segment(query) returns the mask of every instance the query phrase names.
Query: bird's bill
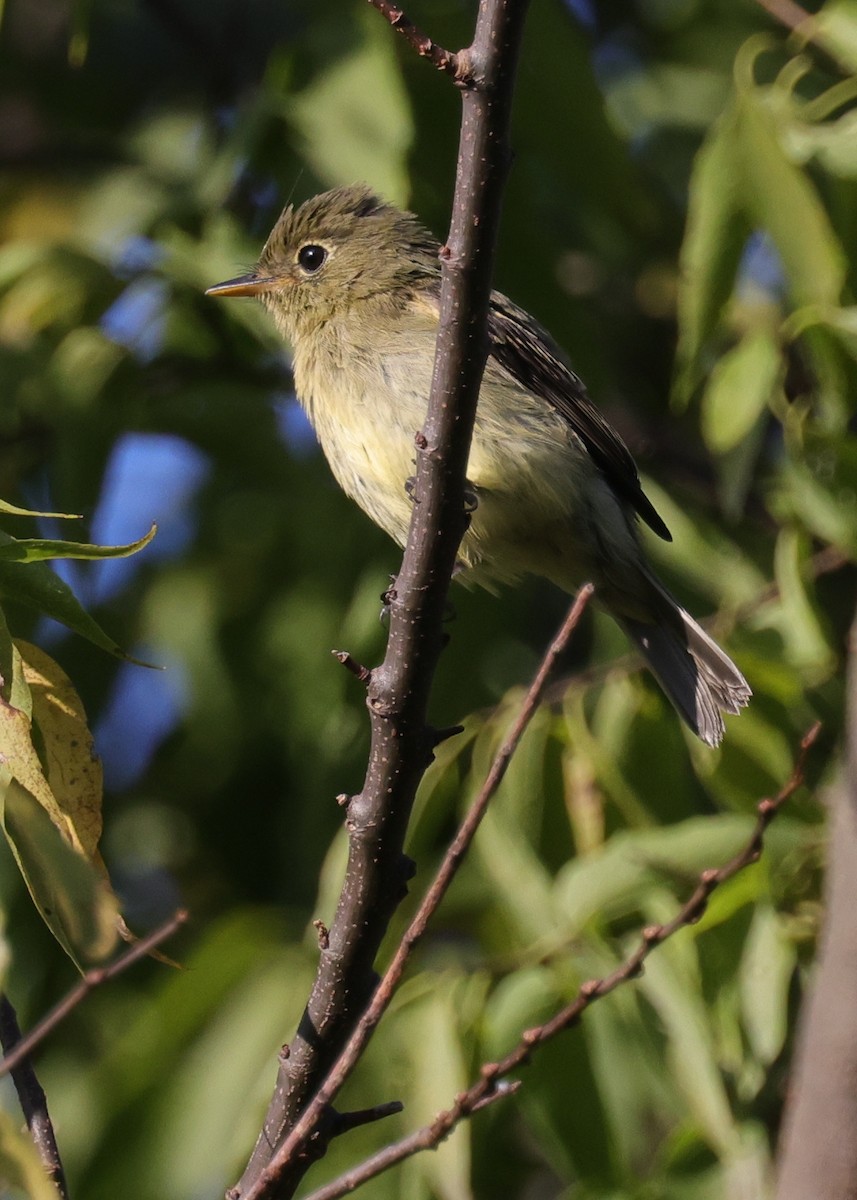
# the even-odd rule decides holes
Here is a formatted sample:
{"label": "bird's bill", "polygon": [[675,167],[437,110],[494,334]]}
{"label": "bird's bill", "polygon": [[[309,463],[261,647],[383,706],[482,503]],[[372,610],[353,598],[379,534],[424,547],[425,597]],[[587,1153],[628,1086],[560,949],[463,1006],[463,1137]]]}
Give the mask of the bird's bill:
{"label": "bird's bill", "polygon": [[254,273],[250,273],[245,275],[223,282],[208,288],[205,294],[215,296],[238,297],[257,296],[269,290],[277,282],[274,278],[266,277],[261,277]]}

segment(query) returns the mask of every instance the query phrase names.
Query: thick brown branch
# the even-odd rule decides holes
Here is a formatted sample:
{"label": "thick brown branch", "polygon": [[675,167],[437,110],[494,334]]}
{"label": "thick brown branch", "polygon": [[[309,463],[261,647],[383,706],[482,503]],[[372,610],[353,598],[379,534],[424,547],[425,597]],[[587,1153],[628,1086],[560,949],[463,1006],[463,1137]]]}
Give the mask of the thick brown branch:
{"label": "thick brown branch", "polygon": [[637,948],[609,975],[582,984],[574,1000],[543,1024],[525,1032],[516,1046],[503,1060],[483,1065],[478,1081],[456,1097],[452,1106],[438,1114],[430,1124],[384,1149],[322,1188],[310,1194],[305,1200],[336,1200],[420,1151],[437,1147],[459,1123],[492,1101],[507,1095],[519,1085],[519,1081],[507,1081],[506,1076],[526,1064],[534,1050],[578,1023],[589,1006],[639,975],[646,959],[653,949],[682,929],[696,923],[704,913],[712,893],[718,886],[759,859],[762,850],[765,831],[783,804],[793,796],[804,780],[806,758],[819,733],[820,725],[816,724],[805,734],[791,777],[775,798],[762,800],[758,805],[756,825],[743,848],[722,867],[703,871],[693,892],[670,922],[645,928]]}
{"label": "thick brown branch", "polygon": [[465,474],[478,394],[487,351],[487,313],[502,189],[510,156],[508,141],[512,87],[527,0],[482,0],[473,45],[458,57],[472,69],[472,81],[462,90],[463,116],[452,224],[443,259],[440,324],[435,369],[425,426],[417,440],[417,464],[412,521],[402,566],[390,596],[390,633],[384,663],[373,671],[367,698],[371,719],[371,743],[365,786],[348,804],[349,857],[344,884],[311,994],[287,1061],[281,1063],[274,1094],[253,1155],[233,1196],[292,1196],[309,1162],[303,1157],[257,1186],[270,1160],[321,1085],[375,990],[374,960],[392,914],[405,894],[413,865],[401,852],[416,788],[430,760],[434,741],[426,720],[430,685],[444,641],[443,624],[449,583],[466,523]]}

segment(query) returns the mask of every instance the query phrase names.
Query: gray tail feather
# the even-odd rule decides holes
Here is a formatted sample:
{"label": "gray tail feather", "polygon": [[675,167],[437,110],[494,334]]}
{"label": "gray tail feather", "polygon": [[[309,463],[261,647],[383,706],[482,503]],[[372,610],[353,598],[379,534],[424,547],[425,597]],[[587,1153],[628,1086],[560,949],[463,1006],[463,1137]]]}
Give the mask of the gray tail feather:
{"label": "gray tail feather", "polygon": [[651,670],[679,714],[704,743],[710,746],[719,745],[724,733],[722,713],[738,713],[747,704],[752,693],[746,679],[731,660],[688,613],[670,597],[664,594],[671,611],[656,624],[624,618],[621,624],[642,652]]}

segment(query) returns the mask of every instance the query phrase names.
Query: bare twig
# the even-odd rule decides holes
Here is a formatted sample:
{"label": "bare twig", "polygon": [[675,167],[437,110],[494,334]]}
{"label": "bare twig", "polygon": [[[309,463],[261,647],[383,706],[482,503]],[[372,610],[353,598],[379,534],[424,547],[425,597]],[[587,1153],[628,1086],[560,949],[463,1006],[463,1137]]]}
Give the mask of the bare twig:
{"label": "bare twig", "polygon": [[790,778],[776,797],[763,799],[757,806],[757,822],[745,846],[720,868],[703,871],[692,894],[669,922],[644,928],[637,948],[610,974],[582,984],[574,1000],[543,1024],[525,1032],[514,1049],[500,1061],[483,1064],[478,1081],[456,1097],[452,1106],[438,1114],[432,1122],[374,1155],[327,1185],[311,1193],[305,1200],[337,1200],[373,1178],[422,1150],[436,1148],[458,1124],[493,1100],[506,1096],[519,1085],[519,1081],[507,1081],[505,1077],[527,1063],[534,1050],[578,1023],[590,1005],[640,975],[645,961],[654,948],[670,938],[681,929],[695,924],[705,912],[712,892],[721,884],[759,859],[763,847],[764,833],[778,811],[803,783],[807,756],[821,729],[817,722],[804,737]]}
{"label": "bare twig", "polygon": [[793,0],[757,0],[757,3],[777,21],[792,32],[801,45],[811,41],[819,48],[847,75],[853,75],[853,68],[847,54],[843,54],[837,42],[819,23],[817,13],[810,13]]}
{"label": "bare twig", "polygon": [[358,680],[368,686],[371,682],[372,672],[361,664],[356,661],[348,651],[340,650],[335,650],[331,653],[347,670],[358,678]]}
{"label": "bare twig", "polygon": [[415,915],[401,940],[391,961],[345,1048],[331,1068],[321,1087],[277,1151],[266,1170],[244,1195],[241,1200],[258,1200],[291,1158],[299,1153],[357,1064],[392,998],[415,946],[421,938],[456,875],[490,802],[503,778],[513,755],[542,697],[549,674],[576,627],[594,590],[590,583],[580,589],[559,631],[550,645],[524,698],[519,713],[496,755],[478,796],[465,817]]}
{"label": "bare twig", "polygon": [[337,1113],[335,1119],[335,1134],[340,1134],[369,1123],[373,1123],[392,1115],[396,1115],[403,1111],[403,1104],[399,1101],[391,1101],[386,1103],[375,1105],[365,1109],[342,1113]]}
{"label": "bare twig", "polygon": [[779,22],[791,30],[796,31],[813,19],[812,15],[793,0],[757,0],[757,3]]}
{"label": "bare twig", "polygon": [[[403,1139],[386,1147],[321,1188],[309,1194],[304,1200],[335,1200],[355,1190],[367,1182],[423,1150],[434,1149],[447,1137],[453,1127],[445,1127],[444,1120],[448,1113],[444,1112],[438,1115],[435,1121]],[[466,1115],[471,1115],[517,1092],[521,1086],[519,1081],[498,1081],[493,1091],[474,1104],[473,1108]]]}
{"label": "bare twig", "polygon": [[[527,0],[481,0],[473,44],[456,58],[471,71],[462,95],[463,119],[450,236],[442,254],[440,318],[434,374],[424,429],[415,436],[417,462],[411,525],[401,568],[389,597],[390,631],[384,663],[373,671],[366,698],[371,717],[371,744],[364,788],[348,802],[349,855],[343,887],[304,1015],[280,1069],[264,1125],[242,1179],[230,1195],[292,1196],[309,1162],[304,1155],[266,1175],[268,1163],[324,1081],[376,988],[374,961],[393,912],[406,893],[413,866],[402,850],[416,788],[431,758],[434,738],[426,720],[430,685],[445,639],[443,626],[447,595],[459,545],[468,521],[465,478],[477,401],[488,347],[487,318],[502,188],[510,159],[508,138],[512,89]],[[391,5],[381,10],[402,23]]]}
{"label": "bare twig", "polygon": [[[53,1126],[48,1109],[46,1096],[29,1058],[25,1057],[12,1071],[12,1078],[25,1120],[42,1165],[48,1177],[54,1184],[61,1200],[68,1200],[67,1184]],[[6,1055],[19,1044],[22,1037],[15,1010],[6,994],[0,994],[0,1046]]]}
{"label": "bare twig", "polygon": [[188,915],[185,910],[178,910],[169,920],[134,944],[109,965],[89,970],[56,1006],[30,1030],[0,1062],[0,1077],[14,1070],[94,989],[113,979],[167,940],[186,922]]}
{"label": "bare twig", "polygon": [[462,80],[463,63],[461,55],[447,51],[427,35],[417,28],[401,9],[389,0],[368,0],[383,15],[397,32],[402,35],[419,55],[426,58],[438,69],[450,75],[458,81]]}

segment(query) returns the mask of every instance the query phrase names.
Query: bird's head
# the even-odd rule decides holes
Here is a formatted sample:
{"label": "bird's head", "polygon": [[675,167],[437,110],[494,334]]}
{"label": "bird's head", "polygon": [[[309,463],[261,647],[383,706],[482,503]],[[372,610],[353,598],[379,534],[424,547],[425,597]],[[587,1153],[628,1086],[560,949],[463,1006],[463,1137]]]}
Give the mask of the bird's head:
{"label": "bird's head", "polygon": [[372,298],[397,304],[415,287],[439,274],[438,242],[413,216],[381,200],[367,187],[359,185],[336,189],[316,196],[298,207],[288,206],[276,222],[256,266],[249,273],[207,289],[207,294],[227,297],[254,296],[262,300],[284,332],[292,340]]}

